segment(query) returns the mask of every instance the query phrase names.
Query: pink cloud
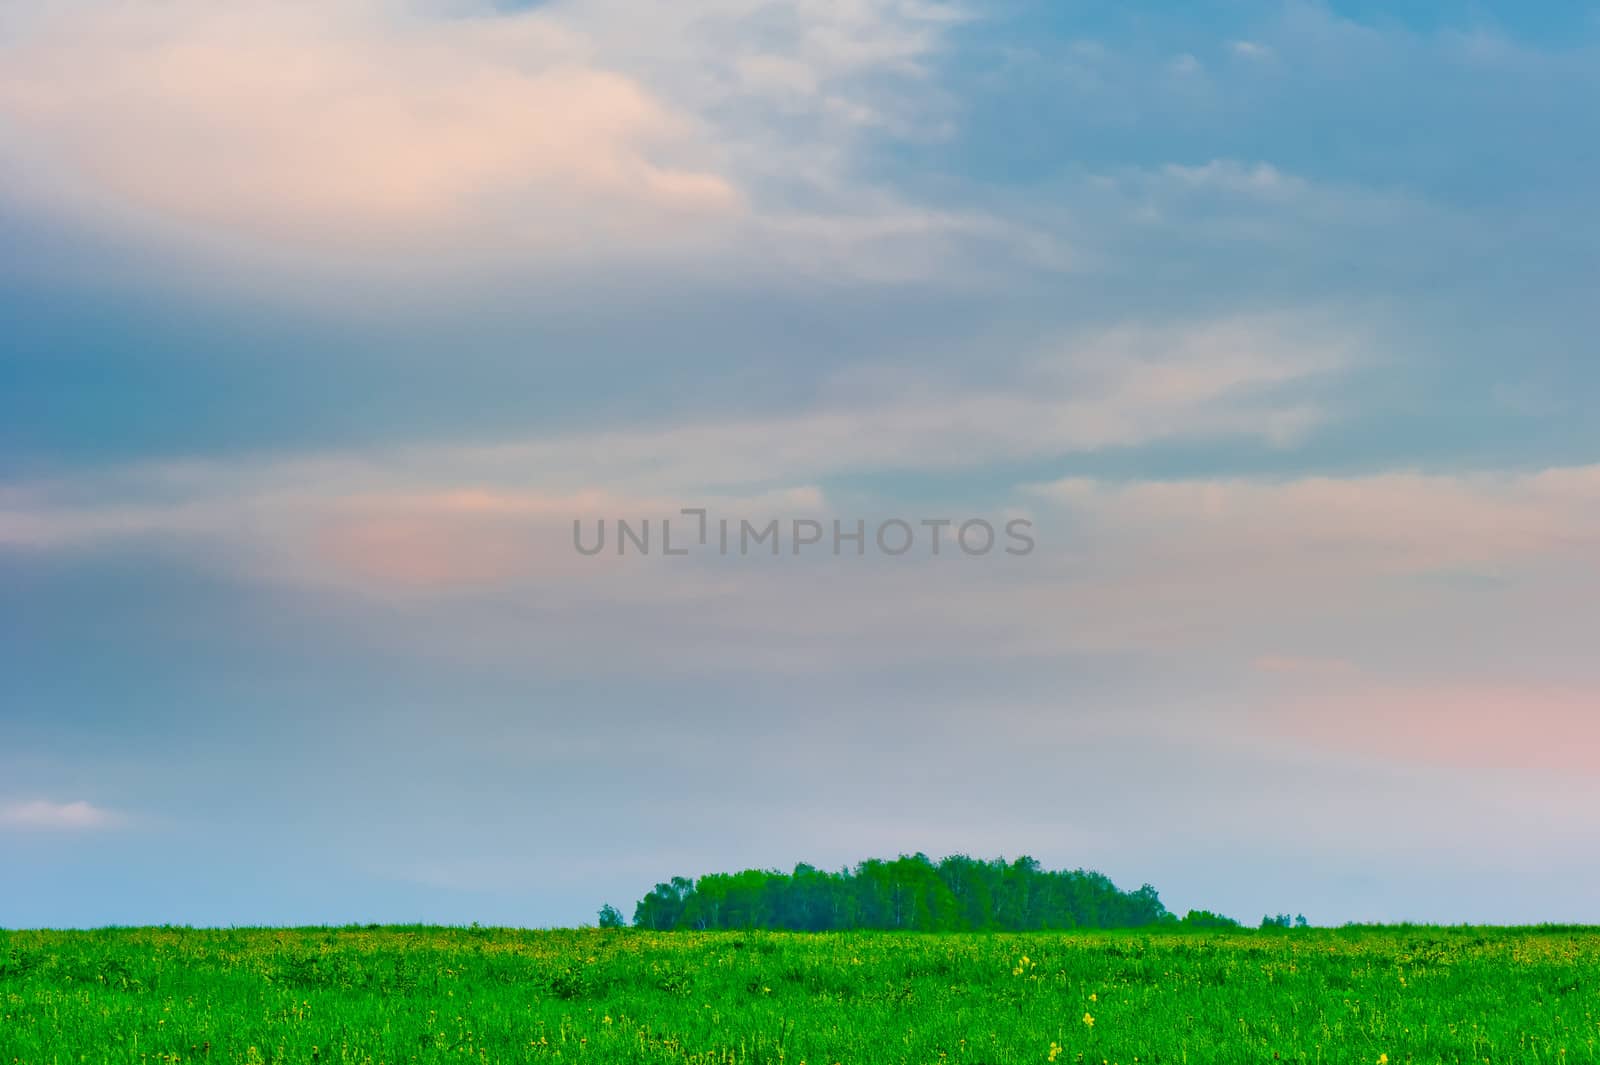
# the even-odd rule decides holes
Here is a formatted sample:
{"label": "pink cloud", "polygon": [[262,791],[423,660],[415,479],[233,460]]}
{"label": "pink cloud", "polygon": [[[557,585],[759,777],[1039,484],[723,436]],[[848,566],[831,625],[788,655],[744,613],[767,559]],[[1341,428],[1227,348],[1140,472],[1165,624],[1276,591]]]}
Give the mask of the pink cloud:
{"label": "pink cloud", "polygon": [[1257,672],[1293,676],[1316,677],[1333,677],[1354,675],[1360,668],[1348,659],[1299,656],[1266,655],[1253,661],[1253,667]]}
{"label": "pink cloud", "polygon": [[85,801],[57,802],[41,799],[33,799],[0,804],[0,828],[40,831],[81,831],[110,827],[122,821],[118,815]]}
{"label": "pink cloud", "polygon": [[1516,563],[1600,546],[1600,467],[1575,467],[1530,474],[1431,475],[1419,473],[1391,473],[1345,478],[1320,477],[1281,481],[1261,479],[1113,482],[1074,478],[1034,487],[1035,494],[1063,505],[1146,552],[1158,548],[1171,559],[1236,560],[1259,572],[1280,567],[1301,572],[1388,574]]}
{"label": "pink cloud", "polygon": [[1462,768],[1543,770],[1600,774],[1600,690],[1517,685],[1502,683],[1441,682],[1433,684],[1382,686],[1351,684],[1331,693],[1302,695],[1278,701],[1259,712],[1259,721],[1270,733],[1325,750],[1408,764]]}
{"label": "pink cloud", "polygon": [[413,589],[479,586],[512,576],[526,565],[526,555],[516,537],[501,529],[487,529],[477,525],[412,516],[408,518],[363,518],[334,523],[322,532],[317,545],[320,556],[337,569],[367,582]]}
{"label": "pink cloud", "polygon": [[474,236],[516,246],[549,245],[599,230],[634,239],[682,214],[696,218],[739,211],[741,196],[697,135],[696,124],[634,78],[595,62],[591,43],[547,13],[534,11],[488,17],[423,18],[405,5],[374,1],[311,5],[246,2],[222,6],[178,0],[154,5],[60,5],[18,23],[0,44],[0,108],[15,146],[54,180],[41,182],[35,194],[207,227],[281,244],[318,245]]}

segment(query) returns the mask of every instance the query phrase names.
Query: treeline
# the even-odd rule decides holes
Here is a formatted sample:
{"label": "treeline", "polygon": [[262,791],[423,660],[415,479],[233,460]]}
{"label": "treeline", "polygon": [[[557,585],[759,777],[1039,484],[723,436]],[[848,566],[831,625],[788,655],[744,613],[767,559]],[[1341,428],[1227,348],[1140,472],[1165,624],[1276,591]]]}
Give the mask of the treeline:
{"label": "treeline", "polygon": [[[1027,856],[1011,862],[955,856],[935,862],[921,853],[892,860],[869,860],[834,873],[800,863],[791,873],[761,870],[706,875],[696,880],[679,877],[658,885],[634,907],[633,925],[648,930],[754,929],[808,931],[863,929],[923,931],[1027,931],[1061,929],[1133,928],[1159,924],[1182,924],[1209,928],[1237,926],[1230,918],[1195,910],[1181,921],[1165,909],[1152,885],[1122,892],[1103,874],[1084,870],[1050,871]],[[608,906],[602,913],[602,924],[621,924],[621,915]]]}

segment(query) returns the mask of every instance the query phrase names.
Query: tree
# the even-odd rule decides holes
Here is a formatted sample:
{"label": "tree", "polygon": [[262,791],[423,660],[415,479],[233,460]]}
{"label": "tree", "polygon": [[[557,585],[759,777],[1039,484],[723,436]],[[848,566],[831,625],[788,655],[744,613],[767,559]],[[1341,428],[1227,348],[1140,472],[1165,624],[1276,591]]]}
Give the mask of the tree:
{"label": "tree", "polygon": [[1195,910],[1191,909],[1182,920],[1182,925],[1195,928],[1210,929],[1239,928],[1239,922],[1220,914],[1204,910]]}
{"label": "tree", "polygon": [[1119,889],[1104,875],[1083,870],[1051,871],[1027,857],[1011,862],[955,856],[936,862],[920,853],[891,860],[869,859],[852,868],[829,873],[801,862],[791,873],[763,870],[708,874],[695,881],[680,877],[658,885],[635,906],[634,925],[654,931],[750,928],[813,931],[860,929],[946,931],[1145,927],[1176,922],[1149,884],[1129,893]]}
{"label": "tree", "polygon": [[610,904],[604,904],[600,910],[598,916],[598,926],[603,929],[615,929],[625,927],[625,921],[620,911]]}
{"label": "tree", "polygon": [[650,893],[635,906],[634,923],[638,927],[654,930],[668,930],[679,927],[684,914],[686,900],[694,891],[693,881],[683,877],[674,877],[670,883],[658,883]]}

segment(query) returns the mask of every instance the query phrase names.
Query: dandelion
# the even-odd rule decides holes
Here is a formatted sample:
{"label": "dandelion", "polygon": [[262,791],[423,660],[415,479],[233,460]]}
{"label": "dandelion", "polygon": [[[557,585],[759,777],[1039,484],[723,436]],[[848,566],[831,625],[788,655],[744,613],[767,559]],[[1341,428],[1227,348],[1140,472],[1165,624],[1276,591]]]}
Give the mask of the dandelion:
{"label": "dandelion", "polygon": [[1091,1002],[1097,1001],[1097,994],[1092,992],[1088,997]]}
{"label": "dandelion", "polygon": [[1056,1041],[1051,1041],[1047,1060],[1054,1063],[1064,1050]]}
{"label": "dandelion", "polygon": [[1388,1065],[1389,1059],[1387,1053],[1381,1053],[1376,1060],[1377,1065]]}
{"label": "dandelion", "polygon": [[1091,1013],[1085,1012],[1082,1019],[1083,1024],[1088,1027],[1093,1027],[1095,1020]]}

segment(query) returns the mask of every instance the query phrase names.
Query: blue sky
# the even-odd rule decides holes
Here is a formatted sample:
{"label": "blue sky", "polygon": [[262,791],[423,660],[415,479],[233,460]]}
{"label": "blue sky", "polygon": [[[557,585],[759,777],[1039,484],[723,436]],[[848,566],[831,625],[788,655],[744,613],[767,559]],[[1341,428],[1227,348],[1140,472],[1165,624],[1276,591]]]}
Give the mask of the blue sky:
{"label": "blue sky", "polygon": [[[1600,674],[1591,649],[1600,603],[1600,362],[1593,357],[1600,20],[1587,4],[963,4],[916,0],[686,0],[667,6],[588,0],[517,6],[450,0],[132,7],[82,0],[0,12],[0,891],[0,925],[398,921],[574,924],[673,875],[911,852],[1019,855],[1156,884],[1171,907],[1351,919],[1600,920],[1591,891],[1600,839]],[[573,521],[659,520],[696,505],[735,519],[1031,521],[1031,555],[584,557],[572,550]]]}

